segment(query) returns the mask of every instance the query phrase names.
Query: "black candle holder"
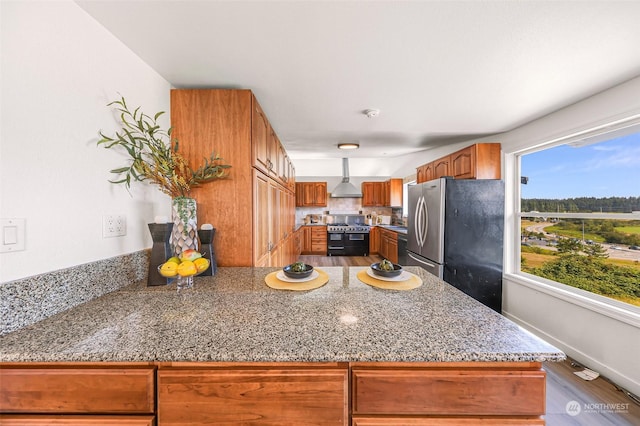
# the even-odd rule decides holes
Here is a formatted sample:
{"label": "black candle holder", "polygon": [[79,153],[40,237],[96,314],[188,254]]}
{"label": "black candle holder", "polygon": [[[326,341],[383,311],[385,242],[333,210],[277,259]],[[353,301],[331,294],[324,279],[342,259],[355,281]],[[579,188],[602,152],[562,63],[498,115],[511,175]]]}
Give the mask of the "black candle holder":
{"label": "black candle holder", "polygon": [[210,264],[208,268],[200,276],[214,276],[217,272],[217,266],[215,254],[213,247],[213,240],[215,233],[215,228],[205,230],[201,229],[197,231],[201,246],[200,250],[203,254],[203,256],[209,260]]}
{"label": "black candle holder", "polygon": [[156,286],[169,284],[172,280],[172,278],[167,278],[160,275],[158,271],[158,267],[165,262],[172,256],[172,250],[170,244],[170,240],[173,223],[163,223],[161,224],[153,223],[148,224],[148,225],[153,241],[151,252],[148,275],[147,286]]}

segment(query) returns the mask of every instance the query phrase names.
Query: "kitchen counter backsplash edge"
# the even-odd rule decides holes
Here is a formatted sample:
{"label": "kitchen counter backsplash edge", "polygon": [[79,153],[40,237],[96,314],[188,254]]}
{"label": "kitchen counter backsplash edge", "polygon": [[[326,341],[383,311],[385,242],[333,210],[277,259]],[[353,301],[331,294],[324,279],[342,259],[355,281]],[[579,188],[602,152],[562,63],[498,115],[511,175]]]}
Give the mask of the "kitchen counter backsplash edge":
{"label": "kitchen counter backsplash edge", "polygon": [[54,315],[131,284],[133,282],[146,279],[149,261],[150,250],[146,249],[140,251],[46,273],[0,284],[0,310],[3,314],[0,319],[0,336],[30,325]]}

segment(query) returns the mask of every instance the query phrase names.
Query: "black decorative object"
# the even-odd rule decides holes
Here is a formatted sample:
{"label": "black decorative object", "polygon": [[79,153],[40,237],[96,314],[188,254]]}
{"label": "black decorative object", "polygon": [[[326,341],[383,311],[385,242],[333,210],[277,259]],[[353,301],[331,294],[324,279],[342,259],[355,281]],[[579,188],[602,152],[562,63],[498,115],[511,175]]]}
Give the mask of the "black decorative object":
{"label": "black decorative object", "polygon": [[[197,231],[200,242],[200,250],[204,257],[208,259],[210,263],[209,267],[203,272],[198,275],[205,276],[214,276],[217,272],[217,264],[215,254],[213,247],[213,241],[215,234],[216,229],[212,227],[209,229],[200,229]],[[203,227],[207,227],[205,224]]]}
{"label": "black decorative object", "polygon": [[158,267],[164,263],[172,256],[172,252],[170,244],[170,239],[173,227],[173,223],[150,223],[148,225],[153,241],[151,252],[148,275],[147,286],[156,286],[169,284],[172,280],[172,278],[165,278],[158,273]]}

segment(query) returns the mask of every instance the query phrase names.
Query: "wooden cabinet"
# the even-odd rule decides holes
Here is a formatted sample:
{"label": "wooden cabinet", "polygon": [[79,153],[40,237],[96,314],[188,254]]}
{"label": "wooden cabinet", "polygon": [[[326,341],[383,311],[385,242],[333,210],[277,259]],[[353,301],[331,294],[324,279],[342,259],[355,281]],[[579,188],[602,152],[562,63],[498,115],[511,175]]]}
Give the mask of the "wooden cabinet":
{"label": "wooden cabinet", "polygon": [[[77,425],[83,424],[144,425],[153,425],[155,410],[155,368],[149,365],[121,364],[114,366],[102,365],[32,364],[16,365],[9,366],[3,365],[0,370],[0,423],[4,425],[23,424],[43,425],[48,424]],[[130,415],[145,415],[139,417]]]}
{"label": "wooden cabinet", "polygon": [[451,176],[457,179],[501,179],[501,147],[500,143],[480,143],[469,146],[454,153],[418,167],[416,170],[417,184],[445,176]]}
{"label": "wooden cabinet", "polygon": [[440,158],[432,163],[433,173],[433,179],[437,179],[446,176],[450,176],[449,166],[450,162],[449,156]]}
{"label": "wooden cabinet", "polygon": [[[399,365],[387,368],[370,368],[354,366],[351,371],[353,424],[363,426],[367,425],[454,424],[476,424],[483,421],[493,424],[544,424],[541,417],[545,412],[545,374],[539,363],[437,363],[432,366],[409,368]],[[422,421],[411,423],[421,417]]]}
{"label": "wooden cabinet", "polygon": [[211,367],[160,368],[158,372],[158,421],[160,425],[207,424],[255,424],[283,425],[306,424],[349,425],[348,402],[348,367],[320,368],[313,364],[296,366],[251,366],[244,368],[235,366]]}
{"label": "wooden cabinet", "polygon": [[296,200],[296,207],[327,207],[327,182],[296,182],[295,186]]}
{"label": "wooden cabinet", "polygon": [[155,416],[151,415],[141,415],[132,416],[124,415],[120,416],[106,415],[57,415],[59,414],[45,415],[36,414],[28,415],[18,414],[14,415],[8,414],[0,414],[0,425],[7,426],[48,426],[52,425],[61,426],[155,426]]}
{"label": "wooden cabinet", "polygon": [[374,226],[370,228],[369,239],[369,252],[371,255],[376,254],[378,254],[380,249],[380,228],[376,226]]}
{"label": "wooden cabinet", "polygon": [[363,182],[361,185],[361,189],[363,194],[362,203],[362,207],[371,207],[384,206],[384,195],[383,190],[384,182]]}
{"label": "wooden cabinet", "polygon": [[289,362],[285,363],[221,362],[160,362],[156,363],[13,363],[0,365],[0,425],[91,425],[136,426],[194,424],[309,424],[374,426],[407,425],[543,425],[545,410],[545,373],[540,362],[465,362],[403,363],[383,362],[323,363]]}
{"label": "wooden cabinet", "polygon": [[456,152],[450,155],[450,160],[451,174],[454,178],[461,179],[501,179],[501,147],[499,143],[485,143],[483,144],[476,144]]}
{"label": "wooden cabinet", "polygon": [[301,254],[310,255],[327,255],[327,227],[322,225],[314,225],[310,226],[305,226],[301,227],[302,232],[301,236],[302,242],[302,249]]}
{"label": "wooden cabinet", "polygon": [[380,256],[394,263],[398,263],[398,250],[397,233],[393,231],[384,228],[378,227],[380,235],[379,246],[379,250],[378,252]]}
{"label": "wooden cabinet", "polygon": [[[204,89],[178,89],[171,91],[171,120],[173,131],[172,136],[179,140],[180,153],[192,164],[200,164],[203,157],[209,157],[211,152],[216,152],[223,158],[223,162],[232,166],[227,178],[202,185],[191,192],[198,203],[198,223],[212,223],[216,229],[215,246],[218,266],[280,266],[286,256],[276,256],[270,251],[280,247],[283,241],[294,230],[295,206],[287,207],[280,203],[282,194],[294,192],[294,169],[267,117],[250,90]],[[269,255],[264,251],[269,247]],[[270,265],[275,261],[280,265]]]}
{"label": "wooden cabinet", "polygon": [[363,194],[362,203],[362,207],[401,207],[403,198],[403,184],[402,179],[391,179],[387,181],[377,182],[363,182],[361,185],[361,189]]}
{"label": "wooden cabinet", "polygon": [[311,227],[311,254],[322,255],[327,255],[327,226],[322,226],[317,225]]}
{"label": "wooden cabinet", "polygon": [[312,226],[302,226],[301,229],[302,235],[301,242],[302,250],[301,254],[311,254],[312,250]]}

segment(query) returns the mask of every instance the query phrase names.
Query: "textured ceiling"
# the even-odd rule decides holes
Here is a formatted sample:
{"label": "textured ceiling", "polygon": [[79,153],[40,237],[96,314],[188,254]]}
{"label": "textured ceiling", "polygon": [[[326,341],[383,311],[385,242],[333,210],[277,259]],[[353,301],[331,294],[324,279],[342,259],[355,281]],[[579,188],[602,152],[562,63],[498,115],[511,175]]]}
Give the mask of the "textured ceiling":
{"label": "textured ceiling", "polygon": [[[292,159],[344,157],[335,146],[342,141],[359,141],[361,148],[347,156],[374,158],[392,157],[511,129],[622,82],[640,74],[640,1],[410,1],[337,2],[305,1],[282,2],[270,1],[124,1],[76,1],[79,5],[176,88],[247,88],[253,90]],[[378,118],[367,118],[362,112],[369,108],[381,109]]]}

